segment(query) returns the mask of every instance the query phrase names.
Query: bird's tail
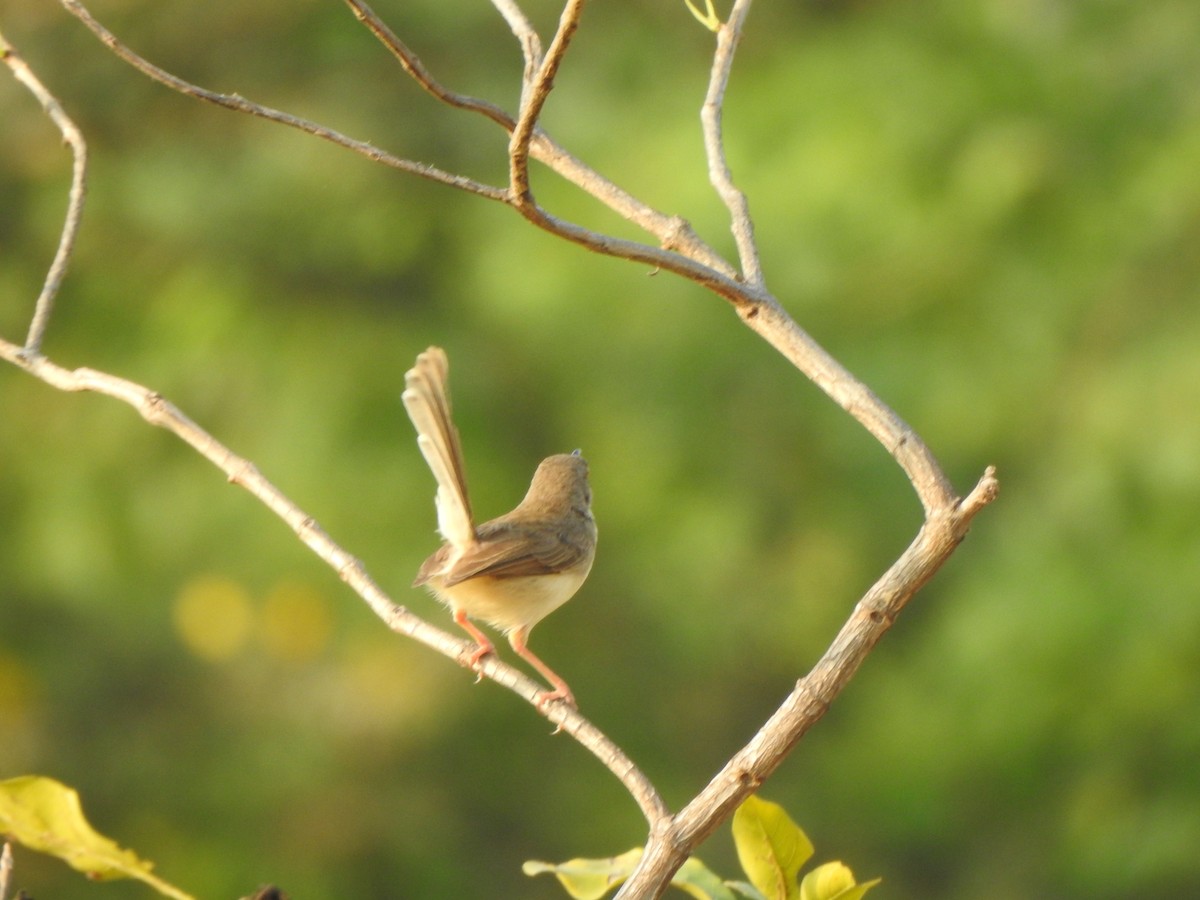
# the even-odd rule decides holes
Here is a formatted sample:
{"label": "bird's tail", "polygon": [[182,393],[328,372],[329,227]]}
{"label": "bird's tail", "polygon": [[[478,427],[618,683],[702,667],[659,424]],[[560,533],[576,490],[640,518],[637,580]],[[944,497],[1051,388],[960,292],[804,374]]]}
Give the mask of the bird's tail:
{"label": "bird's tail", "polygon": [[418,444],[437,482],[436,504],[438,516],[438,528],[443,537],[454,546],[463,547],[475,539],[474,525],[468,497],[459,435],[451,417],[451,406],[448,387],[448,358],[440,347],[431,347],[418,356],[414,367],[406,373],[402,401],[418,433]]}

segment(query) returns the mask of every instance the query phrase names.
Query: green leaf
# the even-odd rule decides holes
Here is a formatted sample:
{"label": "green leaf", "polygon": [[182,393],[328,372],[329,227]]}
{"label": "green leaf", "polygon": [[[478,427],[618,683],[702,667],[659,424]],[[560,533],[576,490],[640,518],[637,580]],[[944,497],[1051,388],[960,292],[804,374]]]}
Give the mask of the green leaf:
{"label": "green leaf", "polygon": [[735,894],[724,882],[703,863],[699,859],[689,858],[680,868],[672,878],[671,884],[679,888],[698,900],[736,900]]}
{"label": "green leaf", "polygon": [[738,858],[750,881],[769,900],[796,900],[799,896],[797,877],[800,868],[813,854],[812,844],[804,833],[780,806],[752,795],[746,799],[734,815],[732,827]]}
{"label": "green leaf", "polygon": [[881,878],[861,884],[856,884],[851,869],[840,862],[834,861],[817,867],[806,875],[800,887],[800,900],[860,900],[869,889],[880,883]]}
{"label": "green leaf", "polygon": [[58,857],[74,868],[97,880],[131,878],[143,881],[174,900],[193,900],[190,896],[151,874],[152,865],[93,830],[82,813],[78,792],[52,779],[38,776],[21,776],[0,782],[0,830],[26,847]]}
{"label": "green leaf", "polygon": [[627,879],[640,859],[643,851],[639,846],[618,856],[600,859],[576,858],[560,864],[553,864],[534,860],[526,861],[521,868],[525,875],[532,876],[549,872],[555,875],[571,897],[577,900],[598,900]]}

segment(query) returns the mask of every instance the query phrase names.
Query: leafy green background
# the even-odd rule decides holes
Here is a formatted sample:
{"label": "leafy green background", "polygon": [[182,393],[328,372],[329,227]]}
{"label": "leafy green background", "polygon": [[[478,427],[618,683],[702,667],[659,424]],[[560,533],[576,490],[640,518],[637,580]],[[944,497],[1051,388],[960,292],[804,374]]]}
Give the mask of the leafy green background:
{"label": "leafy green background", "polygon": [[[808,831],[820,860],[841,858],[891,898],[1192,897],[1200,880],[1200,520],[1200,7],[1190,0],[975,0],[896,4],[821,2],[760,4],[752,13],[727,102],[732,166],[751,199],[769,282],[798,320],[914,424],[964,491],[988,463],[1000,467],[1002,496],[766,789]],[[602,546],[593,577],[575,600],[536,629],[532,645],[571,682],[585,712],[631,753],[677,807],[744,741],[823,649],[857,598],[916,532],[920,511],[900,473],[873,441],[743,327],[722,302],[668,275],[590,255],[534,231],[502,207],[399,175],[308,137],[181,98],[133,73],[50,0],[4,5],[0,24],[86,131],[94,160],[86,225],[46,348],[61,364],[94,366],[154,386],[263,471],[346,546],[398,600],[448,626],[446,614],[407,584],[435,542],[431,483],[397,398],[405,368],[431,342],[447,346],[476,509],[489,516],[511,507],[541,456],[582,446],[592,464]],[[523,878],[520,861],[615,854],[643,840],[643,822],[611,776],[512,696],[389,632],[274,518],[180,443],[107,398],[59,393],[9,368],[0,386],[0,777],[37,771],[78,787],[92,823],[200,897],[237,897],[270,880],[299,897],[556,897],[554,882]],[[496,182],[504,178],[501,132],[426,99],[338,2],[101,2],[95,10],[136,49],[186,78],[308,116],[402,154]],[[697,125],[712,40],[677,2],[593,3],[546,113],[546,127],[588,162],[730,251],[726,217],[707,184]],[[70,165],[57,135],[21,87],[0,79],[0,334],[20,339],[58,234]],[[510,35],[486,2],[380,2],[377,9],[449,85],[512,106],[521,63]],[[88,885],[60,864],[18,853],[18,882],[40,898],[143,897],[139,884]],[[534,186],[554,212],[627,235],[630,228],[539,171]],[[701,852],[716,870],[737,873],[727,834]],[[528,9],[547,34],[558,8],[538,0]]]}

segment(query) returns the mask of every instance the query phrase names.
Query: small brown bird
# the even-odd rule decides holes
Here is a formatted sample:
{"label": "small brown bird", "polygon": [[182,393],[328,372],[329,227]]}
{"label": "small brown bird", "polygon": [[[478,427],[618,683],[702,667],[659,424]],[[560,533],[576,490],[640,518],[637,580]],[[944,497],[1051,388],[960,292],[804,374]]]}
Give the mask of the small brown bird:
{"label": "small brown bird", "polygon": [[494,649],[487,636],[470,621],[477,618],[505,633],[513,649],[547,679],[554,688],[538,695],[539,710],[555,699],[576,705],[569,685],[527,647],[528,635],[535,624],[572,597],[589,574],[595,554],[597,531],[592,513],[587,464],[578,451],[548,457],[539,464],[525,497],[512,512],[475,526],[467,491],[459,434],[452,420],[448,384],[448,359],[442,348],[432,347],[418,355],[415,366],[406,373],[402,400],[418,434],[418,444],[437,481],[436,505],[439,531],[446,542],[421,565],[413,586],[425,586],[452,611],[454,620],[474,638],[478,646],[471,658],[472,667]]}

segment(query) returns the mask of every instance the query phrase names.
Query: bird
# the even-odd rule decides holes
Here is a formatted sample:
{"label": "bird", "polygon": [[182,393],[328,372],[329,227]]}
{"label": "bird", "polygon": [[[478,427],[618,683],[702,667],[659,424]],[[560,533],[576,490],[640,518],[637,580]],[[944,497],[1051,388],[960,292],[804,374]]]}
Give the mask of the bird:
{"label": "bird", "polygon": [[573,597],[589,575],[595,556],[597,536],[587,462],[579,451],[549,456],[538,465],[524,499],[511,512],[477,525],[469,502],[460,437],[452,419],[448,381],[449,363],[445,350],[433,345],[418,355],[415,364],[406,374],[402,402],[417,431],[417,443],[435,477],[437,521],[443,544],[421,564],[412,586],[426,588],[452,612],[453,620],[477,642],[467,664],[474,669],[495,647],[472,620],[480,620],[505,635],[513,650],[544,677],[553,689],[538,693],[534,703],[543,713],[550,702],[561,701],[576,707],[575,697],[566,682],[527,646],[530,631],[539,621]]}

